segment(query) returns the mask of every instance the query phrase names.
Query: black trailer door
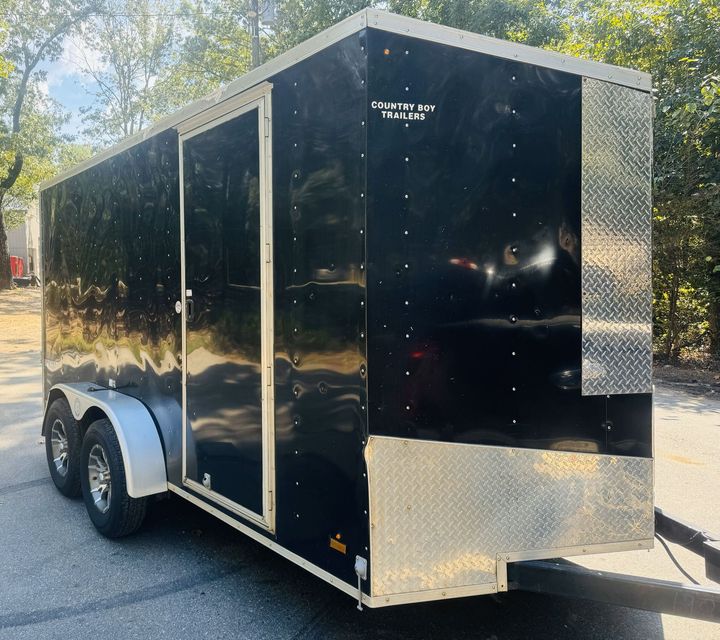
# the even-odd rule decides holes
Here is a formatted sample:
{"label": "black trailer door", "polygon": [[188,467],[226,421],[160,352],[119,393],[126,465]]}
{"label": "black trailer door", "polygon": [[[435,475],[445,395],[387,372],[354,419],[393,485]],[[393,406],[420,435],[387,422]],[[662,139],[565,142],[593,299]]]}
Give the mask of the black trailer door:
{"label": "black trailer door", "polygon": [[180,142],[181,215],[183,226],[183,355],[184,369],[183,482],[192,490],[273,531],[273,474],[272,297],[270,158],[270,85],[266,84],[188,120],[179,128]]}

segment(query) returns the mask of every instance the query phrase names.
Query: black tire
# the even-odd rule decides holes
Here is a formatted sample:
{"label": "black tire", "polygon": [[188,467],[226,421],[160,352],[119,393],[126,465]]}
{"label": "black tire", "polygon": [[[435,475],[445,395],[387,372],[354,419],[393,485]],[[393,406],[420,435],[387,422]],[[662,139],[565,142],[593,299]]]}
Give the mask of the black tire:
{"label": "black tire", "polygon": [[[51,477],[58,490],[64,495],[71,498],[81,495],[80,462],[82,443],[82,434],[80,424],[74,419],[67,400],[63,397],[55,400],[50,406],[45,417],[43,432],[45,436],[46,457]],[[64,440],[64,446],[60,443]]]}
{"label": "black tire", "polygon": [[[122,453],[114,428],[109,420],[101,419],[91,424],[83,440],[81,456],[81,478],[82,492],[89,517],[99,532],[109,538],[123,537],[136,531],[141,525],[146,514],[147,498],[133,498],[128,495]],[[106,501],[102,498],[103,492],[97,487],[99,474],[97,472],[99,455],[102,455],[110,473],[110,490]],[[95,486],[95,495],[91,483]],[[96,497],[101,499],[96,504]]]}

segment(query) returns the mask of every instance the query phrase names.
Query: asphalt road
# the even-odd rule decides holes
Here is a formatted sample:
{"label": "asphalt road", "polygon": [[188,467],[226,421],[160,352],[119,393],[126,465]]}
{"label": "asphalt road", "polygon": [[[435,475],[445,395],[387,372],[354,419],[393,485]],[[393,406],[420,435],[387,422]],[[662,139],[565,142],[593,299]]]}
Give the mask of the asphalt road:
{"label": "asphalt road", "polygon": [[[352,599],[176,497],[154,504],[140,533],[119,541],[108,541],[95,532],[80,500],[67,500],[55,490],[49,478],[39,431],[42,413],[37,329],[32,314],[37,312],[37,299],[25,294],[0,294],[0,640],[115,638],[281,638],[309,640],[316,638],[447,638],[493,640],[520,638],[646,639],[653,638],[720,638],[720,626],[652,613],[573,600],[517,593],[358,612]],[[720,402],[659,386],[656,405],[657,499],[663,507],[720,532],[717,488],[720,484]],[[632,552],[584,560],[608,570],[682,579],[660,548],[647,552]],[[683,563],[700,579],[703,563],[674,546]]]}

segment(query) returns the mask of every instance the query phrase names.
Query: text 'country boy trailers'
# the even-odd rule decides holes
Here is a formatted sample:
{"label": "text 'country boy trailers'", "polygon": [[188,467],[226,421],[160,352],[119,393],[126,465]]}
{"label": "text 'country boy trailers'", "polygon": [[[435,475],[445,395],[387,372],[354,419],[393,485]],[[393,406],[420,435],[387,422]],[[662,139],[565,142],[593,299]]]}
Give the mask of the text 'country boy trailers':
{"label": "text 'country boy trailers'", "polygon": [[651,355],[651,89],[648,76],[367,9],[227,86],[43,186],[44,377],[47,406],[43,428],[52,478],[65,495],[83,494],[93,524],[107,536],[122,536],[140,527],[149,496],[171,490],[372,607],[508,590],[508,562],[651,547],[654,534]]}

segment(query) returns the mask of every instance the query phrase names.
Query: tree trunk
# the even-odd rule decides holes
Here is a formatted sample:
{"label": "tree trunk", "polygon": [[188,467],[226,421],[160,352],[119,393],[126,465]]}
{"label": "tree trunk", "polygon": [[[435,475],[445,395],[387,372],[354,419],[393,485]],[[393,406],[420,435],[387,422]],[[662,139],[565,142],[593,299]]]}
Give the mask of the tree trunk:
{"label": "tree trunk", "polygon": [[14,287],[11,270],[7,237],[2,206],[4,194],[0,191],[0,290],[6,289],[10,289]]}
{"label": "tree trunk", "polygon": [[715,295],[711,291],[711,299],[708,308],[708,316],[710,347],[710,353],[712,357],[716,359],[720,358],[720,320],[719,316],[720,312],[720,302]]}
{"label": "tree trunk", "polygon": [[670,360],[675,349],[675,344],[677,337],[677,306],[679,291],[679,278],[676,269],[673,274],[670,292],[667,323],[667,331],[664,352],[665,357]]}

